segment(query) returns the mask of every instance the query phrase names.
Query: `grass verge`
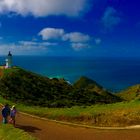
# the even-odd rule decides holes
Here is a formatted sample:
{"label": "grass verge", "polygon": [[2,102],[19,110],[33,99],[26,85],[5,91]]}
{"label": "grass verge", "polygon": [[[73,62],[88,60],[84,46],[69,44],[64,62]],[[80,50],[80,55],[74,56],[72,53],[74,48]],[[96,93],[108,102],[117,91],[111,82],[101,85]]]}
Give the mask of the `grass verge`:
{"label": "grass verge", "polygon": [[4,125],[0,125],[0,140],[36,140],[36,138],[34,138],[27,133],[22,130],[15,128],[13,126],[6,124],[7,125],[2,124]]}

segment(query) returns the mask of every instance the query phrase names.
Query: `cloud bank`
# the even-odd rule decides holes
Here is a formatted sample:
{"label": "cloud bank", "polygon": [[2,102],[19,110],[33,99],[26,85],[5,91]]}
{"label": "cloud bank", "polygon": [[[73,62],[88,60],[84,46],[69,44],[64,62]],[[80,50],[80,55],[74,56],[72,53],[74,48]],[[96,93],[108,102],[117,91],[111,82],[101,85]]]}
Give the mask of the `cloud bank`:
{"label": "cloud bank", "polygon": [[89,7],[88,4],[89,0],[0,0],[0,13],[2,14],[7,13],[11,13],[11,12],[24,16],[28,15],[32,15],[36,17],[42,17],[50,15],[60,15],[73,16],[77,16],[82,13],[86,11],[87,11],[88,7]]}
{"label": "cloud bank", "polygon": [[51,28],[45,28],[41,30],[41,31],[37,34],[42,37],[42,40],[51,41],[49,40],[53,41],[64,42],[70,43],[69,44],[74,50],[78,51],[82,49],[89,48],[89,43],[92,39],[89,35],[81,33],[82,32],[73,32],[67,33],[63,30],[65,29]]}
{"label": "cloud bank", "polygon": [[0,44],[0,55],[7,54],[8,51],[12,51],[15,55],[40,55],[48,53],[50,51],[49,48],[53,47],[51,46],[56,46],[57,44],[58,43],[46,42],[42,42],[30,41],[26,41],[22,40],[24,41],[20,41],[12,43],[4,44]]}
{"label": "cloud bank", "polygon": [[0,47],[0,55],[7,54],[8,51],[12,51],[15,55],[33,55],[46,54],[48,52],[48,48],[42,45],[38,46],[32,45],[23,45],[19,44],[21,45],[14,43],[10,43],[12,44],[1,44]]}
{"label": "cloud bank", "polygon": [[63,30],[65,29],[51,28],[45,28],[41,30],[38,34],[38,35],[42,36],[42,39],[45,40],[55,40],[60,39],[64,41],[70,40],[68,41],[72,42],[86,42],[90,40],[90,36],[82,33],[80,32],[75,32],[67,33]]}
{"label": "cloud bank", "polygon": [[79,51],[91,48],[92,46],[99,45],[101,41],[101,39],[99,38],[94,38],[87,34],[86,34],[79,32],[67,32],[63,29],[59,28],[52,28],[48,27],[41,30],[36,37],[36,39],[28,40],[23,40],[12,43],[4,44],[0,44],[0,54],[6,54],[8,51],[12,51],[15,55],[43,55],[43,54],[45,55],[49,53],[50,52],[60,51],[61,49],[66,50],[71,49],[69,50]]}

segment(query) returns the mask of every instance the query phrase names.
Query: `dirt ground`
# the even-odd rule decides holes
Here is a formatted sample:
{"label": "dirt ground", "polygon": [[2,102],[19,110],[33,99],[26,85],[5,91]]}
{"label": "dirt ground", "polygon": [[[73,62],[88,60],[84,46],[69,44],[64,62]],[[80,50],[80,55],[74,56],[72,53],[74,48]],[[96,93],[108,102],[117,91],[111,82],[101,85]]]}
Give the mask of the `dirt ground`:
{"label": "dirt ground", "polygon": [[24,130],[34,136],[41,140],[140,140],[140,129],[119,130],[106,130],[92,129],[80,127],[75,126],[77,127],[62,124],[54,122],[48,121],[43,120],[31,117],[26,115],[20,114],[18,114],[17,119],[17,127]]}

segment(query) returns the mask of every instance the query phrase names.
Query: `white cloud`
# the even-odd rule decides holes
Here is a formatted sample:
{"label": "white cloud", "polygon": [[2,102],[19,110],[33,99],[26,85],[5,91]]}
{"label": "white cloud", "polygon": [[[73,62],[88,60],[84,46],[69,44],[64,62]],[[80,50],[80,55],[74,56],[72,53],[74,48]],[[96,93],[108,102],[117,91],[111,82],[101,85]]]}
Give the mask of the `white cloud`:
{"label": "white cloud", "polygon": [[80,14],[82,12],[87,11],[88,3],[89,0],[0,0],[0,13],[8,13],[13,12],[17,14],[25,16],[30,14],[36,17],[41,17],[51,15],[61,15],[72,16],[76,16]]}
{"label": "white cloud", "polygon": [[27,41],[19,41],[19,44],[26,46],[53,46],[57,45],[57,43],[47,42],[41,42]]}
{"label": "white cloud", "polygon": [[[42,39],[45,40],[52,40],[58,43],[59,45],[59,42],[67,42],[69,45],[70,46],[75,50],[78,51],[86,48],[90,48],[89,47],[88,43],[89,45],[92,41],[92,39],[89,35],[79,32],[74,32],[66,33],[64,29],[52,28],[45,28],[41,30],[38,34],[38,35],[42,36]],[[96,39],[96,44],[99,44],[101,41],[102,40]]]}
{"label": "white cloud", "polygon": [[18,43],[4,44],[0,44],[0,55],[7,54],[8,50],[9,51],[13,52],[15,55],[31,55],[35,54],[37,55],[41,54],[45,54],[49,51],[48,47],[45,46],[47,45],[42,45],[41,43],[37,44],[31,43],[32,42],[28,43],[30,42],[27,43],[22,41]]}
{"label": "white cloud", "polygon": [[71,33],[65,34],[63,37],[64,40],[69,40],[71,42],[86,42],[90,40],[90,36],[88,35],[82,34],[84,33],[77,32],[73,32]]}
{"label": "white cloud", "polygon": [[42,39],[45,40],[55,40],[53,39],[57,40],[55,39],[61,39],[64,35],[64,30],[63,29],[49,28],[44,28],[44,29],[40,31],[38,35],[42,36]]}
{"label": "white cloud", "polygon": [[75,51],[79,51],[86,48],[89,48],[89,45],[85,43],[72,43],[72,47]]}
{"label": "white cloud", "polygon": [[87,42],[91,39],[90,36],[82,33],[78,32],[65,33],[64,29],[52,28],[45,28],[41,30],[41,31],[37,34],[43,37],[41,38],[44,40],[58,40],[69,41],[74,43],[75,41],[75,43],[82,42]]}
{"label": "white cloud", "polygon": [[121,22],[121,18],[119,16],[117,10],[112,7],[107,7],[106,12],[105,10],[104,14],[102,18],[102,22],[105,28],[107,29],[111,29],[117,25]]}

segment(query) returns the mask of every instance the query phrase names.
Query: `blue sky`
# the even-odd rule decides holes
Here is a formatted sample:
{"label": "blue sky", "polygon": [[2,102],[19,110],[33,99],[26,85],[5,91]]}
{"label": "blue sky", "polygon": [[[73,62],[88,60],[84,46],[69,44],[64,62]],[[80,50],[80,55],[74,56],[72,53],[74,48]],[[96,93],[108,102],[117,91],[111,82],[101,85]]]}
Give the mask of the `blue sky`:
{"label": "blue sky", "polygon": [[37,55],[60,56],[91,56],[93,57],[100,56],[129,57],[138,57],[140,53],[140,2],[137,0],[70,0],[1,0],[0,3],[0,55],[5,55],[10,50],[13,54],[18,55]]}

